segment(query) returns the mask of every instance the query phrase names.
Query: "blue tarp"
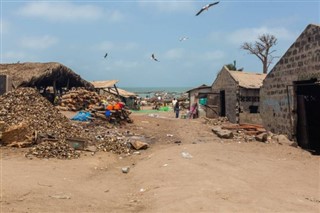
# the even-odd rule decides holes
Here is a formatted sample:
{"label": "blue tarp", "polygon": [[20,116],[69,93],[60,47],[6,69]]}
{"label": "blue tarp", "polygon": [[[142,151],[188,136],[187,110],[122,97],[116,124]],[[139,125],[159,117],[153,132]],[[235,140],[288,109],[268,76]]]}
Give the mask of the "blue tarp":
{"label": "blue tarp", "polygon": [[91,112],[83,112],[82,111],[78,112],[72,119],[71,117],[71,120],[84,121],[88,121],[91,114],[89,113]]}

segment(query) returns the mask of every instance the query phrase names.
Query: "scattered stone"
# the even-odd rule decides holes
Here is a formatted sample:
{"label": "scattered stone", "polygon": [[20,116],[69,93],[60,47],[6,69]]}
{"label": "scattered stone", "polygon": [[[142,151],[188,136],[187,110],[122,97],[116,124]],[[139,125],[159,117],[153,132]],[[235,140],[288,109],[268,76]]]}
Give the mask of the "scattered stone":
{"label": "scattered stone", "polygon": [[148,143],[147,143],[140,141],[134,141],[132,142],[131,143],[131,144],[136,150],[145,149],[149,147]]}
{"label": "scattered stone", "polygon": [[182,152],[181,154],[183,158],[189,159],[193,158],[193,156],[187,152]]}
{"label": "scattered stone", "polygon": [[134,155],[138,155],[142,154],[138,151],[133,152]]}
{"label": "scattered stone", "polygon": [[232,131],[228,130],[221,129],[221,130],[216,132],[216,135],[221,138],[230,139],[234,137],[232,136],[234,136]]}
{"label": "scattered stone", "polygon": [[260,134],[255,136],[255,139],[260,142],[266,142],[267,141],[268,135],[267,133],[262,133]]}
{"label": "scattered stone", "polygon": [[221,127],[217,126],[218,127],[213,127],[212,130],[215,134],[216,133],[222,130]]}
{"label": "scattered stone", "polygon": [[122,173],[128,173],[130,169],[130,167],[123,167],[122,169]]}
{"label": "scattered stone", "polygon": [[95,152],[97,151],[97,147],[92,145],[86,147],[85,146],[84,151]]}
{"label": "scattered stone", "polygon": [[73,147],[72,149],[67,143],[63,142],[57,142],[45,141],[30,149],[26,155],[27,158],[31,155],[35,156],[39,158],[49,158],[68,159],[80,158],[80,153],[75,151]]}
{"label": "scattered stone", "polygon": [[282,145],[287,145],[294,146],[295,142],[289,140],[287,136],[281,134],[279,135],[274,135],[272,136],[272,140],[273,140]]}
{"label": "scattered stone", "polygon": [[58,199],[71,199],[71,196],[63,194],[59,195],[52,195],[48,197],[50,197]]}
{"label": "scattered stone", "polygon": [[21,143],[21,142],[25,144],[24,148],[25,147],[31,144],[32,144],[32,135],[28,130],[28,125],[25,123],[18,123],[20,124],[10,126],[7,130],[2,133],[2,144],[6,146],[14,143],[16,144]]}

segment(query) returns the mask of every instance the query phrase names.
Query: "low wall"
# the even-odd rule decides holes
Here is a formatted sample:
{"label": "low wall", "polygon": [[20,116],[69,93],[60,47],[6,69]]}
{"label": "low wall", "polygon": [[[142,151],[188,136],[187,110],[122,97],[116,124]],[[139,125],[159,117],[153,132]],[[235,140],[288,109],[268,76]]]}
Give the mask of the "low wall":
{"label": "low wall", "polygon": [[239,123],[245,123],[258,124],[262,125],[262,121],[260,113],[250,113],[244,112],[239,114]]}

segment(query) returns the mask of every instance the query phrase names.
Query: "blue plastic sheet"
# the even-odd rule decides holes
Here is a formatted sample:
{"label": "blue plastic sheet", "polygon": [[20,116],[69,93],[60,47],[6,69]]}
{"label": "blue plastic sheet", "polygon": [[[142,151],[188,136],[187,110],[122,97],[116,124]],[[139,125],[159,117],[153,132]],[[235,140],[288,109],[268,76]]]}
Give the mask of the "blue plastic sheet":
{"label": "blue plastic sheet", "polygon": [[90,112],[83,112],[82,111],[78,112],[72,119],[71,117],[71,120],[84,121],[88,121],[90,116]]}

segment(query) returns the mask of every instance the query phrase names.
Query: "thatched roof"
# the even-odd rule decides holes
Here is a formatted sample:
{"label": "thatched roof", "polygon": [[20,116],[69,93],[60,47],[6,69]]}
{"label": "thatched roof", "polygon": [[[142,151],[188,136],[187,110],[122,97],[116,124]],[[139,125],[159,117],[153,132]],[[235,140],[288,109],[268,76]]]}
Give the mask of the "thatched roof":
{"label": "thatched roof", "polygon": [[47,63],[24,63],[4,64],[0,64],[0,74],[3,74],[11,76],[13,86],[16,88],[21,86],[26,87],[40,87],[53,86],[53,82],[56,81],[56,87],[69,87],[67,88],[76,87],[84,87],[89,89],[93,89],[93,85],[89,82],[83,79],[69,68],[59,63],[53,62]]}
{"label": "thatched roof", "polygon": [[[130,98],[130,97],[134,98],[139,96],[138,95],[132,92],[127,91],[123,89],[117,88],[119,95],[120,96],[126,98]],[[116,91],[110,90],[105,90],[105,91],[115,95],[117,95]]]}
{"label": "thatched roof", "polygon": [[114,87],[114,85],[119,81],[117,80],[108,80],[104,81],[93,81],[89,82],[92,83],[96,89],[101,89]]}

